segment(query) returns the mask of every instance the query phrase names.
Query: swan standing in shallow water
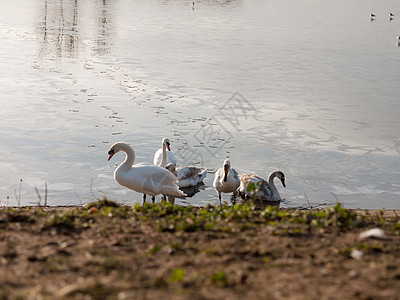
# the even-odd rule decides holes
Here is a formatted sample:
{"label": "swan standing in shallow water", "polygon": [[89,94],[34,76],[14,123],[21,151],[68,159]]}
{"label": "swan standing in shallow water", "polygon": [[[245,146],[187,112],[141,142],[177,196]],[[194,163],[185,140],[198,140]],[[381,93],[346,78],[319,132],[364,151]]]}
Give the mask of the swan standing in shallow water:
{"label": "swan standing in shallow water", "polygon": [[[168,163],[172,163],[176,165],[176,159],[170,149],[170,142],[168,138],[164,138],[162,141],[162,148],[158,149],[155,154],[154,157],[153,163],[158,166],[165,167]],[[168,147],[168,152],[166,151],[167,149]]]}
{"label": "swan standing in shallow water", "polygon": [[218,194],[219,200],[221,205],[221,193],[232,193],[234,197],[235,196],[237,188],[238,188],[240,184],[240,180],[236,171],[230,167],[230,161],[228,158],[224,160],[223,167],[217,170],[215,174],[213,185]]}
{"label": "swan standing in shallow water", "polygon": [[127,144],[122,142],[118,142],[111,146],[108,152],[109,160],[117,153],[121,151],[126,153],[126,157],[123,163],[116,168],[114,175],[115,180],[121,185],[140,193],[144,193],[144,199],[145,201],[145,194],[153,196],[160,194],[172,196],[186,196],[183,192],[178,189],[176,177],[167,170],[158,166],[140,163],[138,164],[134,164],[135,158],[135,151]]}
{"label": "swan standing in shallow water", "polygon": [[255,195],[257,199],[261,198],[261,200],[270,201],[280,201],[281,197],[273,181],[275,177],[279,178],[281,181],[283,186],[286,187],[285,182],[285,176],[283,172],[279,171],[274,171],[269,174],[267,181],[257,175],[247,174],[239,174],[240,182],[240,186],[238,189],[238,193],[241,198],[245,199],[252,198],[254,192],[248,192],[247,190],[249,183],[254,183],[255,189],[256,187],[257,194]]}
{"label": "swan standing in shallow water", "polygon": [[177,177],[178,181],[177,185],[181,188],[197,186],[196,185],[203,181],[206,176],[207,172],[207,169],[202,169],[197,167],[191,166],[179,167],[177,170],[175,164],[169,163],[164,167]]}

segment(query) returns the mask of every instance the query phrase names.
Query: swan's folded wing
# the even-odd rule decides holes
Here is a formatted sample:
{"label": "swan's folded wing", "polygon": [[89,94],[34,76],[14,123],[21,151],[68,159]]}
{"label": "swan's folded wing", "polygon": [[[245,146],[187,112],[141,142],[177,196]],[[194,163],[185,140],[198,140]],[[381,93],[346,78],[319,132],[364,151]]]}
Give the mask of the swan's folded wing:
{"label": "swan's folded wing", "polygon": [[201,171],[201,169],[196,167],[191,166],[189,167],[182,167],[178,169],[178,177],[177,175],[178,180],[182,180],[191,178],[195,178]]}
{"label": "swan's folded wing", "polygon": [[271,192],[269,191],[267,182],[263,179],[257,175],[249,174],[239,174],[240,182],[240,184],[239,191],[250,197],[252,197],[254,193],[255,192],[248,192],[247,189],[250,183],[253,183],[256,189],[258,188],[259,196],[262,198],[266,197],[269,195],[270,197]]}
{"label": "swan's folded wing", "polygon": [[136,164],[132,167],[132,171],[133,171],[138,175],[144,178],[150,178],[155,182],[159,183],[160,184],[164,184],[173,182],[177,182],[177,179],[172,173],[165,169],[161,167],[155,165],[141,164]]}
{"label": "swan's folded wing", "polygon": [[[176,165],[177,161],[176,163],[176,159],[174,155],[174,154],[170,151],[165,152],[167,153],[167,163],[172,163]],[[162,160],[162,156],[161,154],[161,158]],[[160,159],[160,163],[161,165],[161,161]]]}
{"label": "swan's folded wing", "polygon": [[[132,175],[133,173],[136,178],[140,178],[140,182],[141,188],[146,193],[150,195],[165,194],[179,196],[187,196],[181,191],[180,191],[177,185],[177,179],[172,173],[165,169],[158,166],[153,165],[139,164],[135,164],[132,168],[130,172]],[[139,183],[139,179],[135,181]]]}

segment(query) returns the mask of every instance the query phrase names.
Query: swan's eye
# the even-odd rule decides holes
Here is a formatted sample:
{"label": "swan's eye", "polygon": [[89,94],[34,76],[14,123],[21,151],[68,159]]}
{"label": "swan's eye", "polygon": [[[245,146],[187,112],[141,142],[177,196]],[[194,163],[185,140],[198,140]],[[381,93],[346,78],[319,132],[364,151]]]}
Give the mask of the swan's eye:
{"label": "swan's eye", "polygon": [[109,151],[108,154],[109,155],[114,155],[115,154],[114,149],[113,149]]}

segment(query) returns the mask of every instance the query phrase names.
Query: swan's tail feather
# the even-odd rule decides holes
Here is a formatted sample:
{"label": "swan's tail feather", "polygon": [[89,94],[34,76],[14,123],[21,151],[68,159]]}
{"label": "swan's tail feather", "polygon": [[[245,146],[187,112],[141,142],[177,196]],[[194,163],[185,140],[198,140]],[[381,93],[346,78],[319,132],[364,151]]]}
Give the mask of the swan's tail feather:
{"label": "swan's tail feather", "polygon": [[180,190],[178,186],[174,187],[168,187],[166,188],[164,193],[162,193],[170,196],[181,196],[186,197],[187,195],[183,192]]}

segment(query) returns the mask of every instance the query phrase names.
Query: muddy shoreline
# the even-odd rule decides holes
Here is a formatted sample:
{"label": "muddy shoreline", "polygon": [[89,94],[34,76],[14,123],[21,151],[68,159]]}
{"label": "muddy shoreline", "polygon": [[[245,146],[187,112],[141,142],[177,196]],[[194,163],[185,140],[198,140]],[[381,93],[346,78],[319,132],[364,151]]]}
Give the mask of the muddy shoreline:
{"label": "muddy shoreline", "polygon": [[[250,206],[218,207],[209,206],[202,208],[172,206],[168,204],[161,204],[130,207],[119,206],[111,202],[97,202],[81,207],[68,207],[0,208],[0,299],[161,299],[167,296],[172,299],[241,299],[245,297],[258,299],[399,299],[400,281],[400,212],[395,210],[379,211],[347,210],[337,206],[332,208],[303,211],[289,209],[267,208],[258,211]],[[360,233],[372,228],[381,228],[385,237],[360,239]]]}

